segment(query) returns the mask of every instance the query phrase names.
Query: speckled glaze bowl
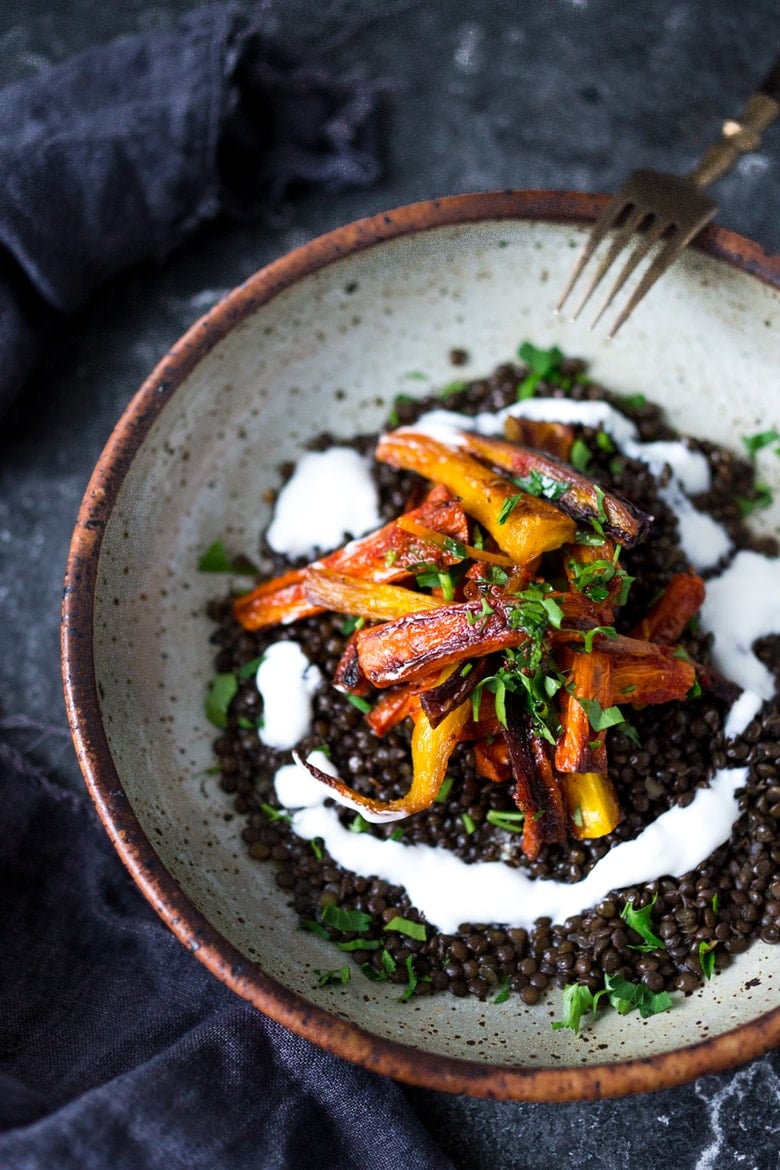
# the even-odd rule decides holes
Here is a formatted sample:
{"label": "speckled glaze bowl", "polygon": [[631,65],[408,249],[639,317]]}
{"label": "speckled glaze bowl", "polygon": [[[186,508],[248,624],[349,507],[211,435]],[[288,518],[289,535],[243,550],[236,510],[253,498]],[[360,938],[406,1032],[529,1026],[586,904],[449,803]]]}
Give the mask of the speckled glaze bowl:
{"label": "speckled glaze bowl", "polygon": [[[203,715],[203,699],[213,668],[205,602],[223,583],[195,570],[200,553],[215,539],[251,552],[268,517],[265,493],[278,482],[279,462],[296,457],[306,439],[326,428],[339,437],[379,427],[395,394],[445,384],[452,378],[449,350],[463,346],[471,357],[459,377],[487,373],[526,339],[588,358],[594,375],[624,393],[642,392],[665,407],[673,426],[733,446],[740,435],[780,424],[777,391],[780,321],[778,264],[746,239],[710,228],[656,287],[613,342],[553,315],[552,307],[602,197],[548,192],[503,192],[431,201],[351,224],[283,257],[230,294],[176,344],[133,398],[98,462],[79,513],[68,564],[63,627],[64,682],[73,737],[87,784],[108,833],[138,885],[170,928],[218,978],[275,1020],[345,1058],[401,1080],[441,1090],[500,1098],[559,1100],[619,1095],[676,1084],[762,1054],[780,1039],[780,949],[756,944],[721,975],[670,1012],[649,1019],[605,1013],[578,1035],[550,1029],[559,1001],[525,1008],[514,995],[501,1005],[439,994],[400,1004],[396,986],[353,979],[345,986],[317,988],[313,970],[333,965],[328,944],[298,929],[272,871],[248,858],[228,799],[208,776],[213,731]],[[761,470],[780,489],[780,459]],[[761,516],[763,528],[777,531],[778,510]],[[425,371],[426,383],[403,379],[409,371]]]}

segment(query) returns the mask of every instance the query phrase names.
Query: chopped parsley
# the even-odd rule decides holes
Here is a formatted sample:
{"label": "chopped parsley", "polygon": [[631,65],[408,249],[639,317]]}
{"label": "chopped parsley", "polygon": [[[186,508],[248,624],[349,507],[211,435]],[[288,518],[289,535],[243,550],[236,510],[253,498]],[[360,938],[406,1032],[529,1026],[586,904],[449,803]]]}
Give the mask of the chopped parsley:
{"label": "chopped parsley", "polygon": [[211,723],[222,729],[228,727],[228,715],[230,706],[238,691],[239,684],[237,676],[232,672],[222,672],[215,675],[212,681],[205,703],[205,713]]}
{"label": "chopped parsley", "polygon": [[217,539],[205,551],[198,560],[198,571],[213,573],[226,573],[231,572],[241,575],[256,576],[258,572],[257,567],[244,557],[230,557],[222,541]]}
{"label": "chopped parsley", "polygon": [[508,832],[522,832],[525,818],[524,813],[519,810],[500,810],[490,809],[486,815],[486,821],[496,827]]}
{"label": "chopped parsley", "polygon": [[527,477],[513,477],[513,482],[525,492],[535,497],[541,497],[553,501],[557,501],[572,487],[569,481],[555,479],[533,468]]}
{"label": "chopped parsley", "polygon": [[426,927],[423,923],[396,916],[384,925],[383,930],[397,932],[403,934],[418,941],[426,941],[427,937]]}
{"label": "chopped parsley", "polygon": [[741,516],[746,517],[758,510],[770,507],[773,501],[773,493],[767,483],[757,481],[754,485],[754,494],[750,496],[741,496],[737,498],[737,502]]}
{"label": "chopped parsley", "polygon": [[502,980],[497,993],[493,1001],[494,1004],[500,1004],[505,1002],[509,999],[510,985],[508,977],[505,976]]}
{"label": "chopped parsley", "polygon": [[523,342],[518,349],[518,355],[528,368],[528,372],[518,386],[516,392],[517,400],[521,401],[533,396],[539,383],[543,380],[553,384],[562,384],[561,366],[564,356],[561,350],[556,345],[546,350],[538,348],[529,342]]}
{"label": "chopped parsley", "polygon": [[517,494],[509,497],[505,500],[500,509],[497,518],[498,525],[504,525],[515,508],[521,499],[521,495]]}
{"label": "chopped parsley", "polygon": [[[757,452],[773,443],[780,442],[780,433],[775,428],[770,430],[759,432],[749,436],[743,436],[742,440],[745,447],[750,458],[754,460]],[[780,446],[774,450],[776,454],[780,454]]]}
{"label": "chopped parsley", "polygon": [[371,915],[363,911],[342,909],[333,903],[326,903],[323,907],[320,915],[322,923],[342,932],[362,933],[368,930],[371,924]]}
{"label": "chopped parsley", "polygon": [[569,456],[569,461],[573,467],[579,471],[584,472],[587,468],[592,458],[592,454],[586,443],[580,438],[576,438],[572,444]]}
{"label": "chopped parsley", "polygon": [[647,953],[659,948],[665,948],[665,942],[652,931],[652,912],[657,900],[657,893],[650,902],[641,909],[635,909],[631,900],[624,904],[620,917],[644,940],[642,944],[635,945],[629,944],[632,949]]}
{"label": "chopped parsley", "polygon": [[372,704],[365,698],[347,691],[346,696],[347,700],[359,711],[364,714],[370,713],[372,709]]}
{"label": "chopped parsley", "polygon": [[698,951],[698,957],[702,972],[706,979],[710,980],[713,976],[715,972],[716,958],[714,951],[717,945],[717,940],[709,941],[703,940],[699,942]]}
{"label": "chopped parsley", "polygon": [[350,978],[350,971],[349,966],[345,964],[339,968],[328,970],[322,970],[315,968],[314,971],[318,978],[317,985],[321,988],[330,985],[336,984],[343,985],[349,982]]}
{"label": "chopped parsley", "polygon": [[609,1003],[619,1014],[624,1015],[637,1008],[641,1017],[646,1018],[667,1010],[674,1005],[668,992],[653,993],[646,985],[629,982],[618,975],[605,974],[605,987],[593,994],[587,986],[580,984],[571,984],[564,986],[562,994],[562,1019],[552,1023],[553,1030],[567,1028],[579,1033],[582,1017],[590,1010],[595,1016],[600,1000],[605,997]]}

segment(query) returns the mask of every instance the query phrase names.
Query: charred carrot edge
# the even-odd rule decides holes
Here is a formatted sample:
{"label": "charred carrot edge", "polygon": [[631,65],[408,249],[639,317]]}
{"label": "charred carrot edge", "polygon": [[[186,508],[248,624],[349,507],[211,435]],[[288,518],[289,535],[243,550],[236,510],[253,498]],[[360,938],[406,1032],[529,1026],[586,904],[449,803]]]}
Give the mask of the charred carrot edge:
{"label": "charred carrot edge", "polygon": [[607,768],[606,731],[593,731],[586,712],[579,699],[595,700],[603,707],[609,707],[612,693],[612,660],[605,654],[595,650],[588,654],[565,652],[560,665],[569,672],[569,685],[564,693],[560,713],[560,719],[563,731],[555,747],[554,763],[557,773],[586,773],[605,772]]}
{"label": "charred carrot edge", "polygon": [[507,440],[525,447],[531,447],[563,460],[568,460],[575,437],[575,430],[571,425],[557,422],[553,423],[510,415],[505,422],[504,433]]}
{"label": "charred carrot edge", "polygon": [[591,523],[597,521],[602,524],[605,533],[627,547],[632,547],[645,538],[653,518],[613,492],[606,492],[587,477],[569,465],[541,452],[499,439],[474,434],[470,432],[458,432],[458,442],[465,451],[516,477],[528,478],[535,472],[556,483],[564,491],[556,500],[556,505],[574,519]]}
{"label": "charred carrot edge", "polygon": [[297,755],[296,760],[314,777],[338,794],[341,802],[357,810],[369,821],[378,823],[403,819],[430,806],[435,799],[445,778],[450,756],[458,738],[458,733],[470,715],[470,705],[467,701],[449,715],[437,728],[432,728],[424,713],[420,712],[414,723],[411,746],[413,773],[412,785],[404,797],[391,801],[381,801],[357,792],[339,778],[328,775]]}
{"label": "charred carrot edge", "polygon": [[360,630],[356,636],[357,654],[361,670],[370,683],[379,689],[402,682],[413,680],[436,666],[443,666],[519,645],[528,638],[526,633],[509,625],[501,607],[486,611],[480,602],[441,604],[437,609],[407,615],[396,620]]}

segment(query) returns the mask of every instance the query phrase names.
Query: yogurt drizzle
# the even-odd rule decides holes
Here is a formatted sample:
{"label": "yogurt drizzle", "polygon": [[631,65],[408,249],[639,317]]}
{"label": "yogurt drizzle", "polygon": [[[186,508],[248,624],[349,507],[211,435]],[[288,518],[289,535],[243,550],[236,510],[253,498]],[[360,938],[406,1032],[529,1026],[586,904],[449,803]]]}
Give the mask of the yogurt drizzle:
{"label": "yogurt drizzle", "polygon": [[[282,766],[274,779],[278,800],[292,815],[292,830],[305,839],[321,838],[336,863],[361,876],[375,876],[405,888],[413,904],[442,931],[455,931],[463,922],[500,922],[509,926],[531,926],[540,915],[559,922],[592,906],[614,889],[692,870],[728,839],[739,813],[736,791],[745,783],[747,768],[721,769],[687,807],[672,806],[632,840],[615,846],[580,883],[528,879],[525,873],[499,862],[466,863],[447,850],[380,839],[344,829],[333,807],[324,803],[335,794],[317,782],[300,764]],[[665,476],[663,495],[678,517],[680,541],[693,566],[699,570],[713,566],[733,549],[724,529],[694,506],[688,497],[707,490],[711,481],[706,457],[681,442],[641,443],[632,422],[607,403],[537,398],[518,403],[500,412],[482,412],[474,417],[438,410],[424,415],[414,427],[453,445],[458,430],[474,430],[484,434],[500,433],[507,414],[603,428],[626,455],[645,462],[657,476]],[[721,574],[709,581],[700,619],[704,629],[714,634],[713,659],[717,669],[744,689],[727,716],[725,731],[732,738],[740,734],[774,692],[773,677],[752,651],[755,639],[780,630],[780,561],[751,552],[739,552]],[[335,497],[351,502],[364,491],[364,471],[343,461],[337,473],[343,478]],[[335,547],[334,531],[360,533],[350,513],[333,517],[328,537],[311,529],[307,537],[313,547]],[[321,751],[310,758],[319,769],[334,774],[332,764]],[[272,685],[279,700],[283,681],[276,675]],[[297,664],[302,677],[309,664]],[[321,486],[307,489],[316,496]]]}

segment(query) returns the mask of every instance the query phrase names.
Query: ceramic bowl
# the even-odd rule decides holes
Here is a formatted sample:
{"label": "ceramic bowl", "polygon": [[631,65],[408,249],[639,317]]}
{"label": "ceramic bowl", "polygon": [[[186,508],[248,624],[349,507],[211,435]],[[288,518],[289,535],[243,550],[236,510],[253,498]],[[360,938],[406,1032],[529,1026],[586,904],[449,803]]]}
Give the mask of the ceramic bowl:
{"label": "ceramic bowl", "polygon": [[[177,343],[132,399],[97,464],[81,508],[70,554],[63,622],[64,675],[69,717],[84,776],[106,829],[135,880],[164,921],[217,977],[276,1021],[350,1060],[405,1081],[441,1090],[502,1098],[558,1100],[617,1095],[667,1086],[747,1060],[780,1040],[780,949],[758,944],[674,1010],[645,1020],[608,1013],[578,1035],[550,1028],[559,1003],[525,1008],[514,995],[502,1004],[434,995],[399,1004],[397,987],[353,979],[345,986],[317,988],[313,969],[332,966],[328,944],[299,929],[270,869],[248,858],[228,799],[208,777],[214,732],[203,716],[203,698],[213,667],[205,607],[216,580],[195,570],[200,552],[219,536],[233,548],[253,550],[267,518],[266,492],[278,483],[279,463],[297,457],[307,439],[325,428],[340,437],[379,428],[398,390],[442,386],[454,377],[448,351],[463,346],[470,360],[458,377],[476,376],[511,358],[524,338],[588,359],[592,373],[613,388],[659,401],[679,430],[734,445],[737,436],[780,423],[776,398],[780,300],[777,265],[755,245],[722,229],[709,228],[654,289],[614,341],[553,315],[552,306],[603,198],[584,194],[503,192],[431,201],[354,223],[301,247],[263,270],[225,298]],[[760,517],[765,530],[777,531],[778,511]],[[780,489],[779,459],[765,469]],[[403,378],[410,371],[425,371],[425,384]]]}

